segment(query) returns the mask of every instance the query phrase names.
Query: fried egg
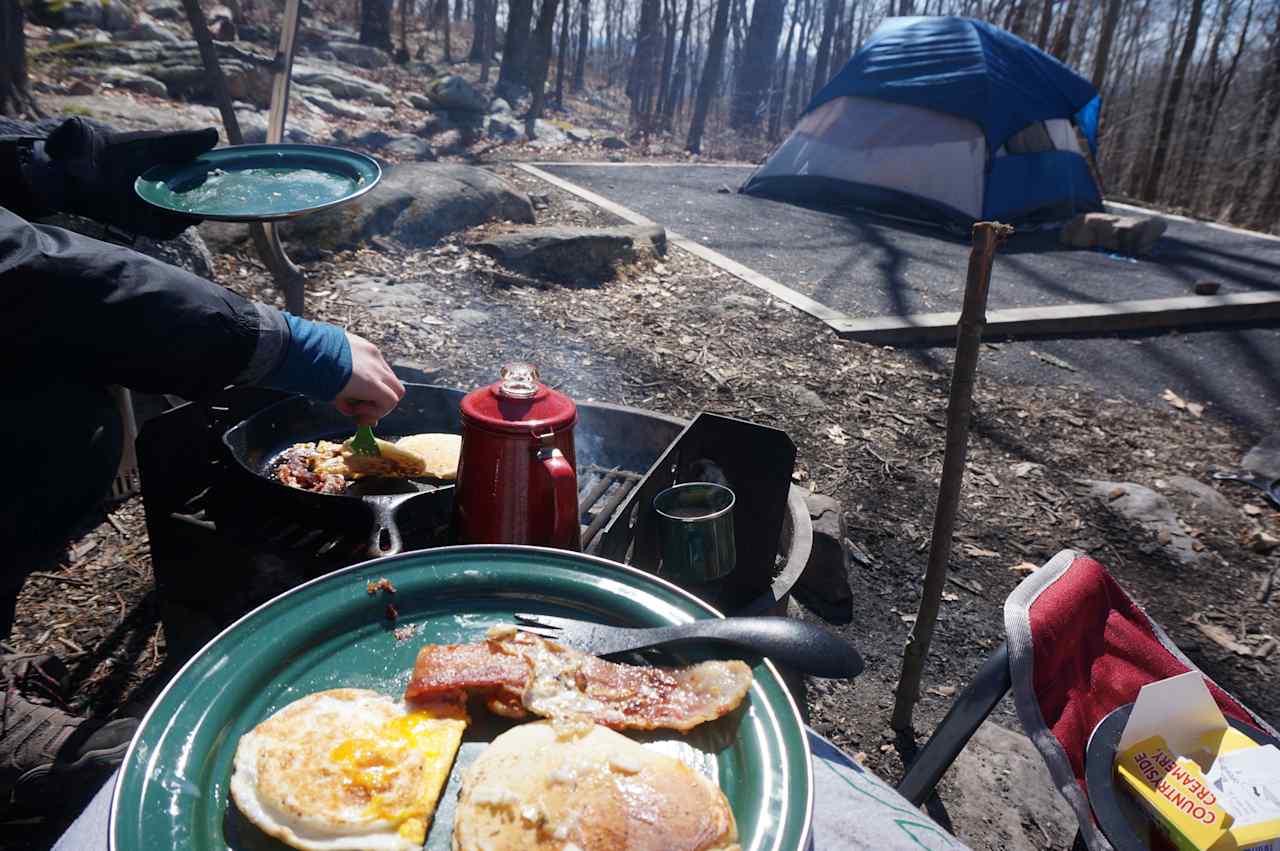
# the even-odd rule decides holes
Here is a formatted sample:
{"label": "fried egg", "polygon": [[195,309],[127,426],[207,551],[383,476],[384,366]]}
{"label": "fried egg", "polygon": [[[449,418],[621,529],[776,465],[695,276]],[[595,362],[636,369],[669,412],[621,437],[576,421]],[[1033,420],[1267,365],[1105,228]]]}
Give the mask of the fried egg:
{"label": "fried egg", "polygon": [[267,834],[303,851],[419,851],[468,723],[465,707],[455,701],[411,706],[369,690],[337,689],[312,694],[287,705],[239,739],[230,784],[231,797],[245,817]]}

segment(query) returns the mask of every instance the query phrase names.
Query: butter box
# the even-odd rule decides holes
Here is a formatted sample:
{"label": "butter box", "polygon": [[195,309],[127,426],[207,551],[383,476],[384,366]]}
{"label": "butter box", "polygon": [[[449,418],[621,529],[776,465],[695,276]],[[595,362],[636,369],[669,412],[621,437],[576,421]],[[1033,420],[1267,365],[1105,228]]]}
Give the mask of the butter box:
{"label": "butter box", "polygon": [[1250,737],[1230,727],[1212,699],[1199,673],[1192,672],[1143,687],[1121,738],[1116,768],[1118,778],[1180,851],[1280,851],[1280,750],[1271,745],[1259,746]]}

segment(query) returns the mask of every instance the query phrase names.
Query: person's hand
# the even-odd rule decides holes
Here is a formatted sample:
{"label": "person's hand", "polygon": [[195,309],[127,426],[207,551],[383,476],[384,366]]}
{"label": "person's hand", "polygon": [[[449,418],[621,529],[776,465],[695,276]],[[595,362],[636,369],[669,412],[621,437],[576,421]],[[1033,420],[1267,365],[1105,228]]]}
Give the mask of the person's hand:
{"label": "person's hand", "polygon": [[154,165],[188,162],[217,145],[218,134],[215,128],[173,132],[152,131],[129,133],[106,133],[77,117],[60,124],[45,141],[44,150],[54,173],[61,176],[63,197],[58,209],[87,217],[130,233],[160,239],[173,238],[189,226],[200,223],[200,218],[167,212],[143,201],[133,189],[136,178]]}
{"label": "person's hand", "polygon": [[405,388],[389,367],[377,347],[360,336],[347,332],[346,336],[351,349],[352,361],[351,377],[335,399],[334,404],[340,412],[355,419],[359,426],[376,425],[378,420],[393,410],[405,394]]}

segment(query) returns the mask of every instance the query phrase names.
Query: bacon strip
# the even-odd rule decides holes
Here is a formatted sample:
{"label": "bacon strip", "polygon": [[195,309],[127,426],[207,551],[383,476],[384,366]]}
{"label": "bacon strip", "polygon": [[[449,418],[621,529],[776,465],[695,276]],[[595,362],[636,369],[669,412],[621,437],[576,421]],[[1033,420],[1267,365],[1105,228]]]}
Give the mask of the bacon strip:
{"label": "bacon strip", "polygon": [[682,668],[663,668],[612,663],[528,633],[507,631],[493,634],[483,643],[455,645],[426,645],[419,653],[404,697],[410,701],[426,701],[461,692],[486,700],[491,710],[510,717],[531,714],[558,719],[587,720],[616,729],[644,729],[667,728],[684,731],[733,711],[744,698],[753,680],[749,666],[739,661],[710,661]]}

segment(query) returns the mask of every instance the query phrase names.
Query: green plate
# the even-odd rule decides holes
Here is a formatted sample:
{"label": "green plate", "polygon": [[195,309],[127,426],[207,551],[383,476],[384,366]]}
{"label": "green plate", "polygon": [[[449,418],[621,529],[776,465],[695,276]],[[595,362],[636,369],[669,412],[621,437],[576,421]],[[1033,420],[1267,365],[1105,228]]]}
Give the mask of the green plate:
{"label": "green plate", "polygon": [[[716,611],[686,592],[645,572],[590,556],[519,546],[462,546],[436,549],[375,560],[337,571],[295,588],[247,614],[204,647],[166,687],[144,719],[124,761],[112,802],[110,848],[118,850],[262,851],[285,848],[244,820],[226,794],[238,738],[283,706],[307,694],[336,687],[370,688],[395,697],[403,694],[417,650],[425,644],[478,641],[492,624],[511,623],[514,610],[611,620],[628,625],[657,626],[716,616]],[[811,754],[797,709],[774,666],[751,658],[755,681],[742,707],[724,718],[700,726],[686,735],[670,731],[635,736],[649,745],[679,758],[718,782],[734,810],[743,851],[797,851],[808,846],[812,805]],[[507,725],[477,710],[427,838],[426,849],[449,849],[454,809],[461,772]],[[415,624],[417,633],[409,640],[397,641],[384,617],[385,601],[366,592],[366,581],[387,577],[397,588],[398,625]],[[723,649],[688,645],[669,658],[675,664],[733,655]]]}
{"label": "green plate", "polygon": [[168,211],[219,221],[254,222],[281,220],[320,210],[352,200],[373,188],[381,178],[381,168],[368,156],[334,147],[297,144],[258,144],[216,148],[186,163],[161,165],[151,168],[135,180],[135,191],[144,201]]}

